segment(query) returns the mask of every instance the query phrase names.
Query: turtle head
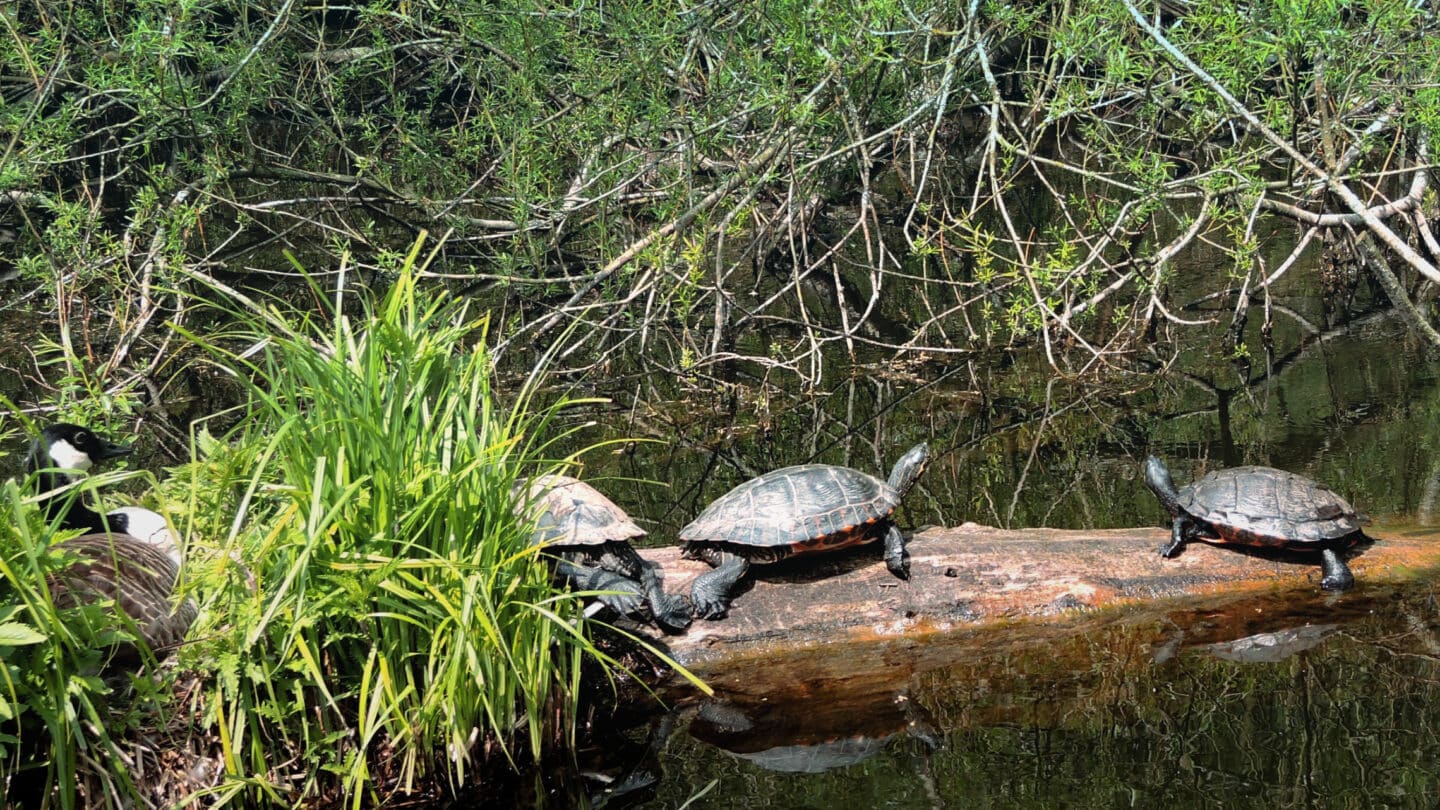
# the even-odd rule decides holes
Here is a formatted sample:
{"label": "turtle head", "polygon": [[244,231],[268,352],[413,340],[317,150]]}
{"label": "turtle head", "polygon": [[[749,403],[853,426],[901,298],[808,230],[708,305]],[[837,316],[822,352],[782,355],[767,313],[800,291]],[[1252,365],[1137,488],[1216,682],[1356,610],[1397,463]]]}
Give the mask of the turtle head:
{"label": "turtle head", "polygon": [[921,475],[927,464],[929,456],[928,444],[923,442],[913,447],[900,458],[894,466],[888,480],[888,485],[902,497]]}
{"label": "turtle head", "polygon": [[1152,455],[1147,458],[1145,466],[1145,482],[1167,510],[1173,515],[1177,514],[1179,509],[1178,504],[1179,495],[1169,471],[1165,464],[1156,456]]}

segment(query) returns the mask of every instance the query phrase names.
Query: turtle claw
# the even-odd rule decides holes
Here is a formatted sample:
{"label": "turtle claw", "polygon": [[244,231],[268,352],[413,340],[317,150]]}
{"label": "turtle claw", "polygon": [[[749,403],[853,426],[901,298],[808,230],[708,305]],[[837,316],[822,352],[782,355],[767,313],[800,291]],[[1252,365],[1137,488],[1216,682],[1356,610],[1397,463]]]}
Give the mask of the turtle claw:
{"label": "turtle claw", "polygon": [[748,570],[749,562],[742,556],[726,553],[714,561],[707,559],[713,565],[719,563],[715,569],[699,576],[691,583],[690,598],[696,616],[708,619],[719,619],[727,616],[729,605],[729,596],[731,591]]}
{"label": "turtle claw", "polygon": [[657,610],[654,618],[656,623],[664,632],[675,634],[684,632],[692,622],[692,606],[688,597],[682,594],[668,594],[663,609]]}
{"label": "turtle claw", "polygon": [[1354,577],[1344,559],[1332,549],[1323,549],[1322,554],[1323,575],[1320,586],[1323,590],[1332,591],[1342,591],[1351,588],[1354,584]]}
{"label": "turtle claw", "polygon": [[910,577],[910,556],[906,548],[906,541],[900,530],[892,524],[888,529],[884,539],[884,557],[887,568],[893,575],[904,581],[908,581]]}
{"label": "turtle claw", "polygon": [[907,581],[910,579],[910,562],[908,554],[898,558],[886,558],[886,564],[887,568],[893,575],[902,580]]}
{"label": "turtle claw", "polygon": [[693,615],[709,620],[716,620],[725,618],[728,612],[728,603],[723,599],[694,598],[692,593]]}
{"label": "turtle claw", "polygon": [[1188,539],[1194,530],[1193,522],[1187,515],[1180,515],[1173,520],[1172,525],[1171,538],[1169,542],[1159,548],[1160,557],[1168,559],[1175,557]]}
{"label": "turtle claw", "polygon": [[1332,578],[1328,576],[1322,578],[1320,586],[1323,590],[1332,591],[1342,591],[1347,590],[1354,585],[1354,581],[1353,574],[1349,576]]}

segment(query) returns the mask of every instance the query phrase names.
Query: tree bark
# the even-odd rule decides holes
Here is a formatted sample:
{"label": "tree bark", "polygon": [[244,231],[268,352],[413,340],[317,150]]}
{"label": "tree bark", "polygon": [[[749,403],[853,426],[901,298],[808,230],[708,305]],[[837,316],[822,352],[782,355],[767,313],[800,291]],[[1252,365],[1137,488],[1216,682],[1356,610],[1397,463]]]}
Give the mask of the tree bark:
{"label": "tree bark", "polygon": [[[768,677],[777,690],[794,683],[797,665],[814,677],[877,678],[893,668],[899,647],[946,646],[959,637],[988,637],[998,628],[1007,640],[1028,634],[1038,640],[1062,632],[1200,607],[1224,613],[1226,606],[1264,604],[1271,613],[1293,609],[1300,624],[1347,601],[1363,603],[1367,592],[1416,578],[1416,572],[1440,567],[1440,536],[1423,532],[1380,532],[1381,540],[1347,553],[1358,584],[1342,595],[1320,591],[1319,554],[1267,553],[1194,541],[1173,559],[1162,559],[1157,551],[1170,537],[1167,529],[1062,530],[1054,529],[1001,530],[969,523],[957,528],[935,528],[918,533],[910,542],[911,578],[902,582],[885,570],[878,543],[834,554],[792,558],[776,565],[754,566],[735,594],[727,619],[697,621],[686,634],[673,637],[649,636],[679,662],[716,685],[732,681],[763,693]],[[692,578],[710,569],[703,563],[680,559],[678,547],[643,550],[643,555],[663,566],[666,590],[687,592]]]}

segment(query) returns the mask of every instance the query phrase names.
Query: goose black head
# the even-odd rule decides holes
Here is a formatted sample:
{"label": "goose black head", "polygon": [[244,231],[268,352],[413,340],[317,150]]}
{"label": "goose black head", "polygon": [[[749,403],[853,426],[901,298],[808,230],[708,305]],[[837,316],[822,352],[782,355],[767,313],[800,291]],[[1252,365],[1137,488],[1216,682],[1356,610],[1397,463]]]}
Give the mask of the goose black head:
{"label": "goose black head", "polygon": [[27,464],[31,472],[47,468],[87,471],[97,462],[131,453],[132,446],[113,443],[105,439],[90,429],[69,423],[56,423],[46,427],[32,444]]}
{"label": "goose black head", "polygon": [[51,519],[61,518],[63,528],[88,530],[97,532],[126,531],[126,517],[119,515],[112,519],[101,515],[90,508],[79,495],[59,493],[63,488],[81,480],[95,463],[132,452],[131,446],[112,443],[88,428],[68,423],[56,423],[46,427],[34,441],[26,458],[26,469],[36,476],[36,486],[42,508]]}
{"label": "goose black head", "polygon": [[[27,469],[35,475],[39,502],[50,519],[59,519],[62,528],[89,532],[56,544],[75,558],[70,565],[47,576],[55,604],[63,608],[107,600],[128,617],[128,627],[135,629],[147,647],[162,656],[182,641],[197,611],[194,601],[174,599],[181,561],[177,541],[162,515],[139,507],[122,507],[102,515],[86,503],[85,493],[57,491],[80,480],[97,463],[133,452],[131,446],[113,443],[85,427],[58,422],[45,428],[34,440],[26,460]],[[126,642],[114,648],[114,665],[133,670],[142,660],[138,650]]]}

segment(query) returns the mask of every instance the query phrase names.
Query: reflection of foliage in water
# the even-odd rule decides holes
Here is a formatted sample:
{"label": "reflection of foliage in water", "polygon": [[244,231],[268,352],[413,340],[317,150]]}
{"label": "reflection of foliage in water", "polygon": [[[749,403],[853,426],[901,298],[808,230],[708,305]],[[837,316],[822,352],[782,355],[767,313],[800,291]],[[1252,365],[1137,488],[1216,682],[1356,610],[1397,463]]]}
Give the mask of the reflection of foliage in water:
{"label": "reflection of foliage in water", "polygon": [[[1272,360],[1254,334],[1257,362],[1247,370],[1214,355],[1216,336],[1187,335],[1174,368],[1164,374],[1144,359],[1087,380],[1056,380],[1035,352],[992,355],[947,366],[876,363],[853,367],[835,357],[821,389],[803,389],[784,376],[760,376],[741,363],[700,385],[618,365],[605,390],[628,407],[593,415],[602,426],[589,439],[628,434],[656,439],[626,455],[590,462],[633,478],[670,482],[670,488],[617,482],[609,493],[633,513],[655,521],[660,541],[729,487],[768,469],[815,460],[874,471],[887,469],[898,451],[923,438],[931,442],[935,460],[900,512],[902,526],[957,525],[967,520],[1002,526],[1110,527],[1157,524],[1163,513],[1138,478],[1138,462],[1152,450],[1167,458],[1182,484],[1202,470],[1248,463],[1273,465],[1327,482],[1363,511],[1390,523],[1437,499],[1431,460],[1440,395],[1426,352],[1393,319],[1370,317],[1316,333],[1276,330]],[[1320,306],[1314,294],[1300,290],[1284,300],[1298,313]]]}
{"label": "reflection of foliage in water", "polygon": [[1275,663],[1239,664],[1203,652],[1204,643],[1284,627],[1285,606],[1261,602],[1222,611],[1176,611],[1163,623],[1117,624],[1073,632],[997,631],[1009,640],[984,640],[968,650],[960,662],[918,676],[910,691],[945,731],[942,747],[931,753],[919,740],[894,739],[881,753],[857,765],[819,775],[796,776],[767,772],[677,734],[665,752],[666,777],[654,806],[674,806],[714,778],[720,782],[696,807],[767,806],[936,806],[937,797],[946,806],[1257,806],[1371,806],[1422,801],[1440,789],[1440,708],[1440,612],[1433,587],[1422,584],[1400,592],[1370,592],[1364,600],[1347,600],[1332,615],[1318,598],[1284,593],[1304,615],[1342,619],[1342,629],[1317,646]]}

